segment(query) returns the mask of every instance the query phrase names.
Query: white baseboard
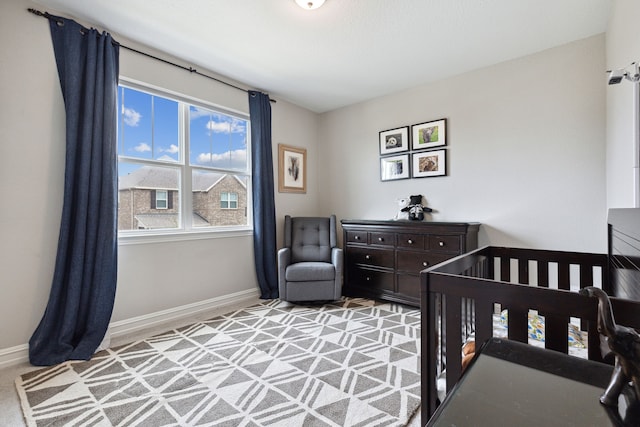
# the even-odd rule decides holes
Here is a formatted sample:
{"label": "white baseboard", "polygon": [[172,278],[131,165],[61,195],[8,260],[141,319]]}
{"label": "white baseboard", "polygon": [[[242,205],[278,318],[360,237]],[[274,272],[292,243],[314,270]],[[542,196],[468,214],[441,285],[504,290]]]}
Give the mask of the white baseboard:
{"label": "white baseboard", "polygon": [[[259,293],[257,289],[251,289],[230,294],[195,303],[185,305],[145,315],[110,323],[107,335],[112,339],[142,331],[153,327],[187,318],[223,310],[228,307],[250,303],[259,298]],[[28,343],[0,350],[0,369],[28,362]]]}
{"label": "white baseboard", "polygon": [[3,349],[0,349],[0,369],[11,366],[17,365],[24,362],[28,362],[28,343],[20,345]]}
{"label": "white baseboard", "polygon": [[210,313],[215,310],[220,310],[230,306],[239,305],[255,300],[259,298],[259,294],[258,290],[251,289],[210,299],[149,314],[119,321],[110,323],[108,334],[109,332],[111,339],[118,338],[124,335],[130,334],[167,323],[178,321],[185,318],[200,315],[198,314]]}

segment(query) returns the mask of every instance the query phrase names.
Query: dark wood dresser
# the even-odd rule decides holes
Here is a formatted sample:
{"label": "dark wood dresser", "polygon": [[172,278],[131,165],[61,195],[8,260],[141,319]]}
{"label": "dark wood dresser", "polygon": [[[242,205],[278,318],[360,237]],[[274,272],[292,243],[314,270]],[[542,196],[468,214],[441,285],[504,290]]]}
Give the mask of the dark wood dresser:
{"label": "dark wood dresser", "polygon": [[347,296],[365,297],[399,302],[420,307],[420,271],[434,265],[466,252],[477,248],[479,223],[446,222],[361,220],[342,220],[344,251],[344,276],[343,294]]}

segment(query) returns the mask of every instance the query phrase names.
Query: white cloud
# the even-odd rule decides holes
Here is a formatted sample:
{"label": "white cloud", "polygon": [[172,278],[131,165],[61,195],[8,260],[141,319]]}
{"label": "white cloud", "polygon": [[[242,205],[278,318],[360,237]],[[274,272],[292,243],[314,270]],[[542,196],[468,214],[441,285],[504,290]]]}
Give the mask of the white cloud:
{"label": "white cloud", "polygon": [[143,152],[149,152],[151,151],[151,147],[146,143],[143,142],[134,147],[134,151],[142,153]]}
{"label": "white cloud", "polygon": [[123,120],[126,125],[134,127],[138,126],[140,120],[142,116],[141,114],[133,109],[124,107],[124,105],[123,104],[122,109]]}
{"label": "white cloud", "polygon": [[240,169],[245,169],[247,164],[247,151],[244,149],[240,149],[231,151],[218,154],[202,153],[197,156],[197,163],[202,165],[215,166],[223,168]]}
{"label": "white cloud", "polygon": [[192,106],[190,109],[190,119],[193,120],[197,119],[201,117],[207,117],[212,115],[216,115],[216,114],[209,110],[198,107]]}
{"label": "white cloud", "polygon": [[173,144],[171,144],[169,148],[165,149],[161,148],[159,150],[160,152],[164,152],[172,154],[175,154],[179,152],[179,148],[177,145]]}
{"label": "white cloud", "polygon": [[217,133],[225,133],[229,131],[230,129],[230,124],[227,122],[217,122],[213,120],[211,120],[207,122],[206,127],[208,130]]}
{"label": "white cloud", "polygon": [[212,119],[207,122],[206,127],[209,131],[216,133],[240,133],[244,132],[246,128],[244,121],[236,120],[228,121],[230,120],[217,121]]}

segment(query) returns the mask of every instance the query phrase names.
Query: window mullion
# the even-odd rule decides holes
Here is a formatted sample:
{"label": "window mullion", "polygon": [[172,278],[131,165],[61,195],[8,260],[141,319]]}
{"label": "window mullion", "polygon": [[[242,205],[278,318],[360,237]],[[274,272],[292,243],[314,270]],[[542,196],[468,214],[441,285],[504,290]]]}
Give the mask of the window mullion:
{"label": "window mullion", "polygon": [[187,231],[193,230],[193,203],[192,180],[192,172],[189,163],[189,128],[188,124],[189,106],[183,102],[179,102],[179,109],[180,114],[179,121],[179,127],[181,170],[181,185],[180,185],[182,197],[181,196],[182,203],[181,207],[183,228]]}

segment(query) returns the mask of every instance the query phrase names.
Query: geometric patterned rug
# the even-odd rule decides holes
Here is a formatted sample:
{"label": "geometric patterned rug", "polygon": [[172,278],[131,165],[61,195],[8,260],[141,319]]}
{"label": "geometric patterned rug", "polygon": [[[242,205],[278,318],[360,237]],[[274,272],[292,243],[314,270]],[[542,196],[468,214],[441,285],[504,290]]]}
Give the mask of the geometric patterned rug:
{"label": "geometric patterned rug", "polygon": [[15,380],[25,419],[29,426],[281,426],[404,426],[420,406],[420,310],[401,305],[357,298],[345,298],[339,301],[322,305],[296,305],[278,300],[271,300],[202,322],[98,353],[90,360],[67,362],[23,375]]}

